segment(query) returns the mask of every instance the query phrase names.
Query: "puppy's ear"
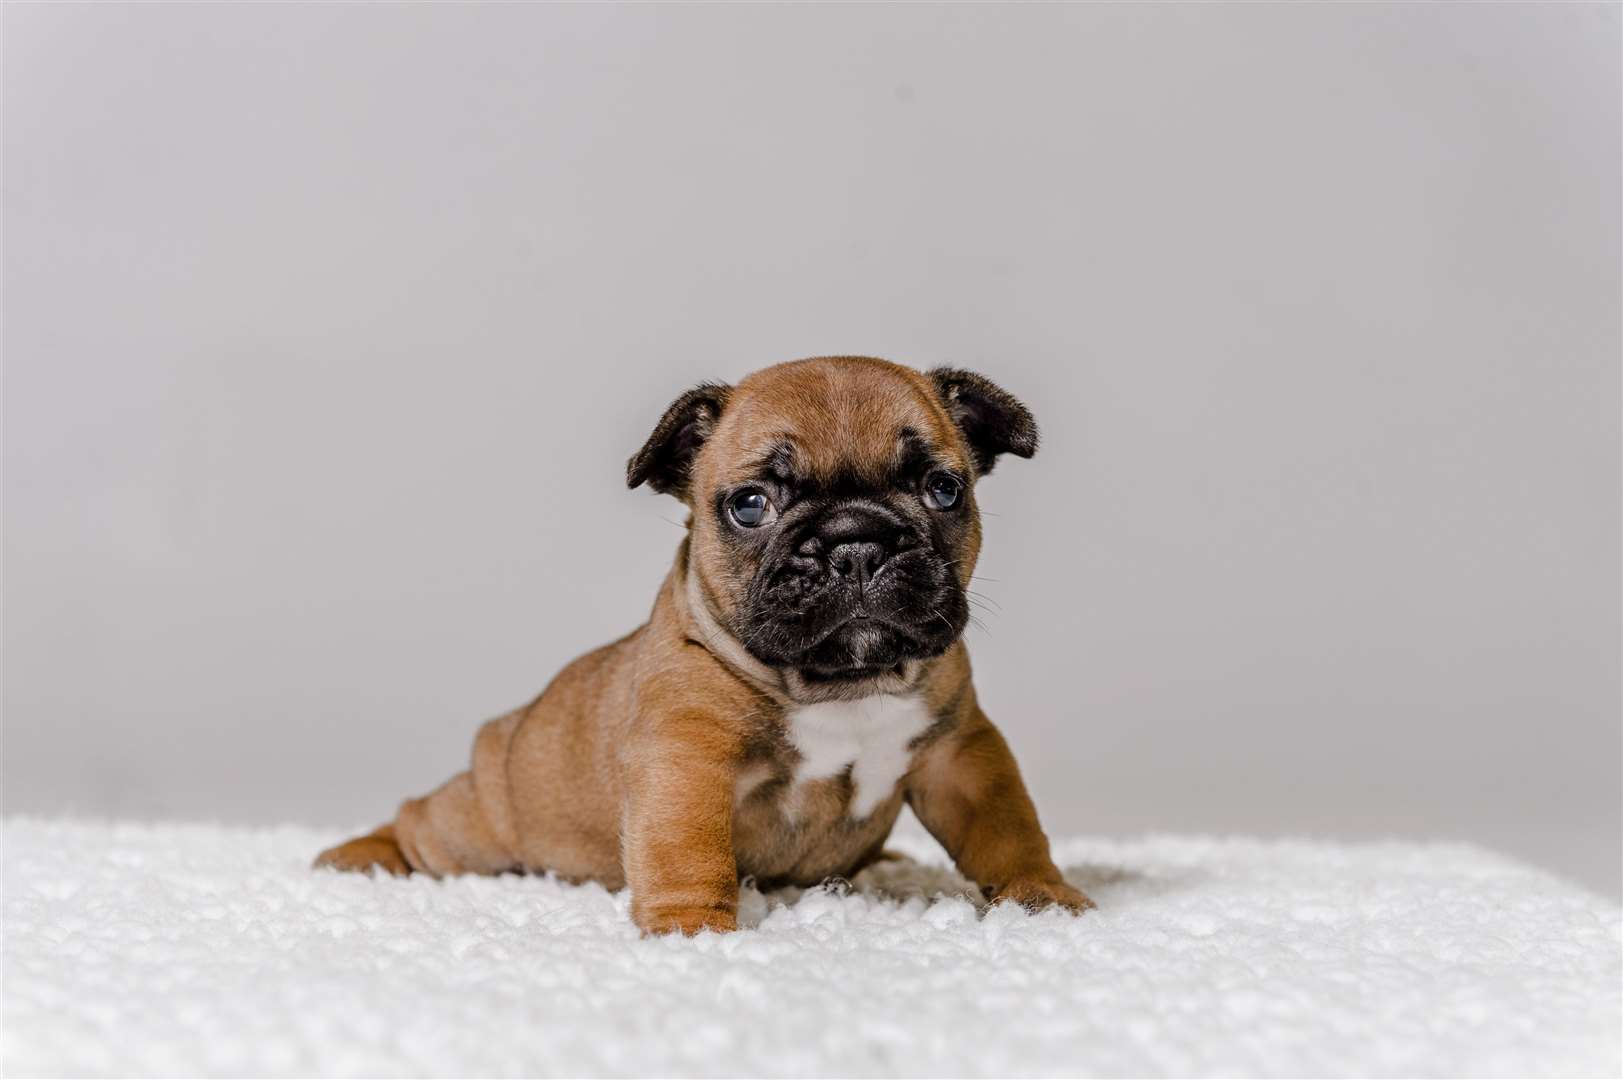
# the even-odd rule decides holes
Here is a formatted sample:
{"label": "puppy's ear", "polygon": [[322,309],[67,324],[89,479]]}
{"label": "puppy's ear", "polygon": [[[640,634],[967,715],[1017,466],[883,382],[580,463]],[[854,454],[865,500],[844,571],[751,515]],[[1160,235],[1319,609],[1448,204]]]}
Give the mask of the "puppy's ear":
{"label": "puppy's ear", "polygon": [[999,455],[1006,452],[1022,458],[1031,458],[1038,446],[1038,429],[1032,414],[1021,402],[985,377],[969,371],[942,367],[928,373],[946,410],[965,437],[972,451],[979,474],[984,475],[991,471]]}
{"label": "puppy's ear", "polygon": [[627,463],[627,485],[632,489],[646,482],[653,490],[686,499],[690,470],[700,448],[712,433],[726,403],[731,388],[720,384],[704,383],[684,393],[669,406],[645,444]]}

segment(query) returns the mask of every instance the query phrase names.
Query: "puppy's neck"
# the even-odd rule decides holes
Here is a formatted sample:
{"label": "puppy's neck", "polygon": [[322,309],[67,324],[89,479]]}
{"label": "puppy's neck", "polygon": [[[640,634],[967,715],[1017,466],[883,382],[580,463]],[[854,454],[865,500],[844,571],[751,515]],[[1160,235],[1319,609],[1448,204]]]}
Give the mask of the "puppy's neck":
{"label": "puppy's neck", "polygon": [[740,640],[725,627],[715,613],[700,574],[689,558],[688,541],[684,540],[674,572],[676,578],[673,596],[680,616],[692,639],[700,643],[742,679],[783,706],[795,702],[781,674],[749,654]]}
{"label": "puppy's neck", "polygon": [[927,661],[905,660],[899,673],[846,683],[810,684],[797,670],[773,668],[754,657],[716,615],[709,593],[698,569],[693,565],[685,539],[673,572],[676,577],[673,593],[679,613],[693,640],[702,644],[738,676],[786,709],[825,702],[858,700],[879,695],[903,695],[916,693],[925,676]]}

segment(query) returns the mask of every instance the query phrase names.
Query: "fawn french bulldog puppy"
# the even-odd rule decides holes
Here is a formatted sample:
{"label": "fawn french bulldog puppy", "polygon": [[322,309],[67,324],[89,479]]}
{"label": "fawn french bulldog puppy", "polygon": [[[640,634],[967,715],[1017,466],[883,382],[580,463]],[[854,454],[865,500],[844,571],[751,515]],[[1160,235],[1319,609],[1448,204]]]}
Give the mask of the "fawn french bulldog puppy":
{"label": "fawn french bulldog puppy", "polygon": [[1008,745],[977,704],[962,633],[969,615],[966,591],[982,540],[974,486],[1004,453],[1030,458],[1039,438],[1032,415],[1020,402],[982,376],[949,368],[923,373],[874,358],[836,357],[780,363],[730,386],[701,385],[675,400],[627,467],[627,483],[676,496],[690,508],[689,529],[643,627],[568,664],[533,703],[483,725],[474,742],[471,767],[426,796],[405,801],[393,822],[321,854],[318,866],[439,875],[534,870],[631,889],[633,919],[646,933],[734,930],[740,876],[752,875],[765,887],[853,875],[876,857],[905,802],[986,895],[1034,910],[1056,904],[1078,913],[1092,902],[1062,880]]}

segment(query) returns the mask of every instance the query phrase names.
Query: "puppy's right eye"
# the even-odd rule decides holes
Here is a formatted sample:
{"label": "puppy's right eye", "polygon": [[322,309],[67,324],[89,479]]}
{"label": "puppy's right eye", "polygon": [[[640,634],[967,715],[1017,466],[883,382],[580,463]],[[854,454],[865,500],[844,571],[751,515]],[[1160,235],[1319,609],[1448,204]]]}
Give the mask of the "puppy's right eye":
{"label": "puppy's right eye", "polygon": [[754,528],[769,522],[774,515],[774,509],[766,494],[758,489],[746,489],[737,493],[729,500],[728,507],[729,513],[735,523],[746,528]]}

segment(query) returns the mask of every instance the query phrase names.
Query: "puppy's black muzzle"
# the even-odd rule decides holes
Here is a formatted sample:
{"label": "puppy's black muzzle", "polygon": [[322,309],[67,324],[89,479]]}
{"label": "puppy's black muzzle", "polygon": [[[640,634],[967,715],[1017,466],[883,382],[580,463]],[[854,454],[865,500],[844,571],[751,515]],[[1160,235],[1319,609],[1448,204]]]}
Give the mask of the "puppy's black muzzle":
{"label": "puppy's black muzzle", "polygon": [[741,635],[751,652],[768,663],[793,666],[829,677],[893,666],[911,658],[938,655],[956,639],[967,618],[967,606],[949,563],[930,543],[926,520],[914,520],[877,499],[847,499],[826,508],[803,507],[799,522],[787,521],[750,589]]}

